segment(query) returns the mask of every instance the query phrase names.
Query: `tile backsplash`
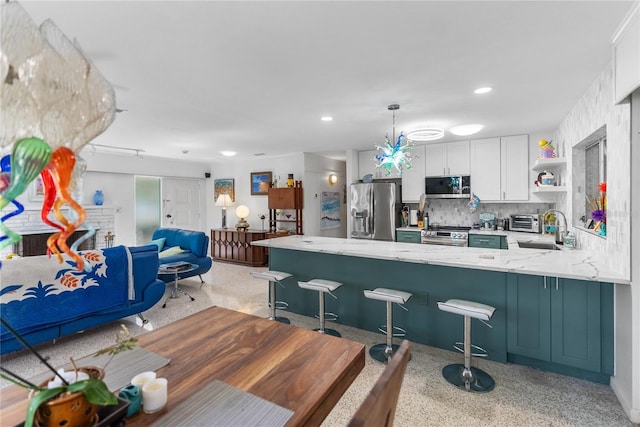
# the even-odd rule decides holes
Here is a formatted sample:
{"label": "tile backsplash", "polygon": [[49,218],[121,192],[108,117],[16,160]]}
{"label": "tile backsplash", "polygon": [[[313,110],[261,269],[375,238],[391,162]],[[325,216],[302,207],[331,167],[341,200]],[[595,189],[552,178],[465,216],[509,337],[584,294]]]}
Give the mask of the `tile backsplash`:
{"label": "tile backsplash", "polygon": [[[542,214],[547,210],[553,208],[554,204],[548,203],[480,203],[475,212],[471,213],[467,205],[469,199],[431,199],[427,201],[426,209],[429,216],[429,224],[438,223],[442,226],[467,226],[471,227],[474,222],[479,222],[479,216],[483,213],[493,213],[496,218],[506,218],[512,214],[526,214],[537,213]],[[406,204],[412,209],[417,209],[417,204]]]}

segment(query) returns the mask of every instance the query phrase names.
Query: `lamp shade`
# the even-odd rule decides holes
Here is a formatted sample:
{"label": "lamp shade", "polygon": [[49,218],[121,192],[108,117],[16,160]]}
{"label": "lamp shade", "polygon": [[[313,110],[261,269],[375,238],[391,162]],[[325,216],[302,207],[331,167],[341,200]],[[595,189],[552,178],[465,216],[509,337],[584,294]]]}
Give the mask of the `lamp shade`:
{"label": "lamp shade", "polygon": [[217,197],[219,198],[216,200],[215,206],[223,207],[227,207],[232,205],[233,203],[230,196],[227,194],[221,194]]}
{"label": "lamp shade", "polygon": [[248,217],[249,215],[249,211],[248,207],[244,205],[241,205],[237,207],[235,212],[238,218],[243,218],[243,219]]}

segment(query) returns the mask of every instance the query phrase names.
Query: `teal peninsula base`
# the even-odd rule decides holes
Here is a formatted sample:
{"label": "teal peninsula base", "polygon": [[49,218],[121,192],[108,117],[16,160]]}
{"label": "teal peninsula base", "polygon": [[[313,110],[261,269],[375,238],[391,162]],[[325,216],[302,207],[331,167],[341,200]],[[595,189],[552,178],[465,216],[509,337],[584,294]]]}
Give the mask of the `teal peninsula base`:
{"label": "teal peninsula base", "polygon": [[376,332],[387,321],[384,302],[364,298],[363,290],[381,287],[401,290],[414,294],[406,304],[407,312],[394,305],[393,324],[407,330],[407,339],[415,342],[450,350],[455,342],[463,339],[463,322],[461,316],[441,311],[437,307],[437,302],[453,298],[479,302],[496,308],[489,327],[476,320],[472,321],[472,343],[486,349],[490,360],[521,364],[607,384],[613,372],[613,287],[611,283],[446,266],[270,247],[269,269],[290,273],[294,276],[284,281],[285,288],[278,288],[278,299],[288,302],[290,311],[312,317],[318,313],[317,294],[299,288],[297,282],[317,278],[337,281],[345,284],[335,292],[338,299],[326,298],[325,311],[338,314],[338,323]]}

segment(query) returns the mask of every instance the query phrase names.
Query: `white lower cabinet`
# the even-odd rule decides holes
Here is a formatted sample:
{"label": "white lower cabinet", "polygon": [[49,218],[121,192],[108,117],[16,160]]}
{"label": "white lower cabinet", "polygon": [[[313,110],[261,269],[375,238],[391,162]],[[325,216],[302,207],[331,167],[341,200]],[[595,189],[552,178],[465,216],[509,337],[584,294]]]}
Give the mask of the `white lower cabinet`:
{"label": "white lower cabinet", "polygon": [[528,159],[528,135],[508,136],[510,137],[480,139],[471,141],[471,182],[472,192],[476,194],[482,202],[493,201],[525,201],[529,200],[528,179],[528,172],[529,168]]}

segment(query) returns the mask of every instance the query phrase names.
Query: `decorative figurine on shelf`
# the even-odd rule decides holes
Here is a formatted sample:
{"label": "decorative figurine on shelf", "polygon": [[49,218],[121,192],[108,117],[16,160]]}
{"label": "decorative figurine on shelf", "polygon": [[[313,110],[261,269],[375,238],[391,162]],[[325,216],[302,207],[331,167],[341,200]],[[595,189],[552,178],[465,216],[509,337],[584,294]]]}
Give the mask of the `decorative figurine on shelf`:
{"label": "decorative figurine on shelf", "polygon": [[537,156],[541,159],[547,159],[556,158],[556,153],[555,149],[552,144],[552,141],[548,141],[542,138],[539,142],[539,156]]}
{"label": "decorative figurine on shelf", "polygon": [[294,178],[293,174],[288,174],[287,185],[287,187],[291,188],[294,187]]}
{"label": "decorative figurine on shelf", "polygon": [[264,222],[264,221],[266,217],[264,214],[260,214],[259,216],[259,220],[260,219],[262,223],[261,228],[262,226],[262,231],[265,231]]}

